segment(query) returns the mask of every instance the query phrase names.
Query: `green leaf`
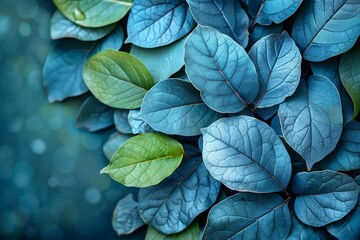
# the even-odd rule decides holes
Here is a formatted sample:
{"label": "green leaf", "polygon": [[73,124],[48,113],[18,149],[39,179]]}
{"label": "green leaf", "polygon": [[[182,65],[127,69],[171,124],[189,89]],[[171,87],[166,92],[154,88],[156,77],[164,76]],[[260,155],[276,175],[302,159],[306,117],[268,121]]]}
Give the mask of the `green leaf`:
{"label": "green leaf", "polygon": [[357,116],[360,111],[360,67],[359,69],[360,63],[360,46],[356,46],[348,52],[344,54],[341,58],[339,68],[341,81],[352,100],[354,105],[354,111],[353,120]]}
{"label": "green leaf", "polygon": [[153,80],[149,72],[143,63],[131,55],[125,52],[120,52],[112,50],[106,50],[95,55],[86,62],[83,69],[83,77],[86,84],[89,89],[98,100],[107,105],[115,108],[126,109],[134,109],[140,107],[144,96],[149,89],[154,85]]}
{"label": "green leaf", "polygon": [[118,21],[124,17],[130,9],[132,5],[133,0],[52,0],[62,14],[67,18],[77,24],[86,27],[100,27],[105,26]]}
{"label": "green leaf", "polygon": [[200,231],[198,222],[195,220],[189,227],[179,233],[170,235],[166,235],[155,229],[151,227],[149,227],[146,233],[145,240],[193,240],[197,240],[199,239]]}
{"label": "green leaf", "polygon": [[177,141],[165,135],[156,133],[146,133],[144,134],[138,135],[126,141],[115,153],[110,161],[109,165],[102,169],[100,173],[107,173],[116,181],[126,186],[133,187],[146,187],[156,185],[164,179],[172,174],[180,164],[184,154],[184,150],[181,144]]}

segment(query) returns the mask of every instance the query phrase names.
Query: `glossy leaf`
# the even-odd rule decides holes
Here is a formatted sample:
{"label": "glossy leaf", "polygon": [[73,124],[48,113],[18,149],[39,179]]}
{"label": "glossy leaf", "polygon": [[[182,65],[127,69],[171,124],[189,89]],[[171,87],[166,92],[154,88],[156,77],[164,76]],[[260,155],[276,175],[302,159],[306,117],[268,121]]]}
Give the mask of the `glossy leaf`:
{"label": "glossy leaf", "polygon": [[289,234],[286,239],[289,240],[326,240],[326,237],[317,229],[307,225],[303,224],[295,215],[291,215],[291,229]]}
{"label": "glossy leaf", "polygon": [[275,131],[266,124],[254,118],[245,116],[224,118],[217,121],[208,127],[202,130],[203,136],[203,148],[202,152],[205,165],[214,178],[220,181],[226,186],[232,189],[240,191],[261,192],[265,193],[270,192],[276,192],[285,190],[289,182],[291,175],[291,167],[290,158],[283,144],[277,135]]}
{"label": "glossy leaf", "polygon": [[245,48],[248,43],[248,34],[249,20],[247,15],[241,7],[240,1],[236,0],[186,0],[190,6],[190,10],[195,20],[199,25],[212,27],[229,36]]}
{"label": "glossy leaf", "polygon": [[177,170],[173,174],[157,185],[152,187],[140,189],[139,194],[139,209],[141,217],[147,224],[164,233],[169,234],[177,233],[189,226],[194,219],[202,212],[211,207],[217,198],[220,188],[220,183],[212,178],[202,162],[201,153],[197,147],[190,145],[184,145],[185,150],[185,154],[181,164]]}
{"label": "glossy leaf", "polygon": [[72,22],[66,18],[57,10],[53,15],[51,19],[51,39],[71,38],[75,38],[79,40],[86,41],[94,41],[104,37],[107,35],[115,28],[116,24],[113,24],[99,28],[91,28],[83,27]]}
{"label": "glossy leaf", "polygon": [[274,34],[264,37],[254,44],[249,53],[249,56],[255,65],[257,71],[259,82],[259,92],[254,103],[254,108],[262,108],[274,106],[284,101],[286,97],[291,96],[295,91],[299,83],[301,74],[301,55],[295,43],[288,34],[287,32],[284,32],[280,35],[274,35]]}
{"label": "glossy leaf", "polygon": [[114,118],[115,128],[116,126],[117,131],[118,131],[125,134],[131,134],[132,132],[132,128],[128,120],[129,110],[120,109],[116,109],[118,110],[115,110],[113,118]]}
{"label": "glossy leaf", "polygon": [[197,240],[199,239],[200,231],[199,225],[197,221],[195,220],[190,226],[181,232],[176,234],[168,235],[166,235],[155,229],[151,227],[149,227],[146,233],[145,240]]}
{"label": "glossy leaf", "polygon": [[182,145],[175,140],[165,135],[154,133],[145,133],[131,138],[124,143],[120,147],[113,156],[108,166],[102,169],[100,173],[107,173],[116,181],[126,186],[133,187],[146,187],[155,185],[162,181],[165,178],[171,175],[180,164],[184,153]]}
{"label": "glossy leaf", "polygon": [[258,93],[258,81],[255,67],[245,51],[242,47],[229,37],[212,28],[198,26],[188,38],[185,44],[185,61],[187,74],[190,80],[195,87],[200,90],[202,99],[208,106],[216,111],[226,113],[235,113],[241,111],[244,107],[255,99]]}
{"label": "glossy leaf", "polygon": [[[341,59],[339,68],[341,80],[342,83],[349,94],[353,102],[354,108],[354,113],[352,118],[354,119],[359,114],[360,110],[360,71],[359,67],[360,63],[360,47],[358,45],[347,53],[343,55]],[[360,12],[360,3],[358,7]],[[360,13],[358,17],[360,20]],[[360,22],[359,27],[360,29]]]}
{"label": "glossy leaf", "polygon": [[156,83],[169,78],[173,74],[180,70],[184,64],[184,45],[186,38],[184,38],[166,46],[153,49],[147,49],[138,47],[134,45],[131,48],[130,54],[136,57],[143,62],[148,69]]}
{"label": "glossy leaf", "polygon": [[294,207],[296,215],[302,222],[308,225],[316,227],[320,227],[336,221],[347,215],[355,206],[358,200],[358,196],[360,191],[360,187],[356,183],[351,177],[342,173],[325,170],[324,171],[312,172],[302,172],[295,175],[292,186],[294,194],[296,195]]}
{"label": "glossy leaf", "polygon": [[207,240],[232,239],[245,240],[256,239],[260,240],[275,239],[281,240],[286,238],[290,230],[291,225],[289,209],[288,208],[288,202],[283,200],[280,196],[272,194],[239,193],[222,201],[216,205],[210,210],[206,226],[202,238]]}
{"label": "glossy leaf", "polygon": [[130,110],[128,116],[128,122],[131,128],[132,133],[134,134],[138,134],[150,132],[154,132],[150,125],[143,120],[139,118],[140,109],[135,109],[134,110]]}
{"label": "glossy leaf", "polygon": [[111,134],[107,140],[103,147],[103,151],[105,155],[108,160],[111,160],[112,156],[121,145],[130,138],[134,136],[131,135],[123,134],[116,132],[112,134]]}
{"label": "glossy leaf", "polygon": [[351,48],[355,43],[360,33],[360,2],[357,0],[310,0],[304,2],[294,22],[292,30],[292,36],[306,60],[317,62],[322,61],[345,52]]}
{"label": "glossy leaf", "polygon": [[149,72],[143,63],[131,55],[125,52],[120,52],[112,50],[107,50],[97,54],[89,59],[89,61],[85,63],[83,74],[84,80],[89,89],[98,100],[111,107],[125,109],[134,109],[140,107],[145,93],[153,86],[153,81]]}
{"label": "glossy leaf", "polygon": [[198,135],[200,134],[200,129],[209,125],[221,117],[222,115],[213,111],[207,106],[203,102],[198,91],[189,83],[180,80],[170,79],[156,84],[146,95],[143,102],[139,116],[139,117],[147,122],[155,130],[168,134],[189,136]]}
{"label": "glossy leaf", "polygon": [[131,7],[133,0],[52,0],[62,14],[70,20],[75,23],[81,26],[88,27],[100,27],[105,26],[118,21],[125,16]]}
{"label": "glossy leaf", "polygon": [[144,223],[141,218],[139,214],[138,207],[138,202],[135,201],[132,194],[128,194],[127,196],[119,201],[116,206],[113,213],[112,224],[113,228],[119,236],[122,235],[129,234],[133,232],[140,227],[144,225]]}
{"label": "glossy leaf", "polygon": [[325,77],[321,75],[313,75],[306,80],[302,80],[295,94],[288,98],[280,105],[278,113],[284,137],[288,144],[306,160],[307,168],[311,169],[314,164],[322,159],[327,155],[334,150],[342,132],[343,120],[341,108],[341,103],[339,94],[335,86]]}
{"label": "glossy leaf", "polygon": [[283,25],[281,24],[271,24],[273,25],[265,26],[259,25],[255,25],[252,31],[250,32],[249,37],[249,41],[248,48],[250,45],[250,47],[256,42],[262,38],[268,35],[273,34],[281,34],[283,31]]}
{"label": "glossy leaf", "polygon": [[195,22],[190,12],[185,0],[142,0],[140,1],[135,1],[130,12],[127,26],[128,36],[125,43],[132,43],[140,47],[149,48],[164,46],[169,44],[181,38],[190,32],[195,25]]}
{"label": "glossy leaf", "polygon": [[85,100],[81,107],[77,117],[76,123],[78,128],[83,128],[91,132],[96,131],[112,126],[114,124],[113,115],[115,110],[105,105],[100,102],[95,98],[91,96]]}

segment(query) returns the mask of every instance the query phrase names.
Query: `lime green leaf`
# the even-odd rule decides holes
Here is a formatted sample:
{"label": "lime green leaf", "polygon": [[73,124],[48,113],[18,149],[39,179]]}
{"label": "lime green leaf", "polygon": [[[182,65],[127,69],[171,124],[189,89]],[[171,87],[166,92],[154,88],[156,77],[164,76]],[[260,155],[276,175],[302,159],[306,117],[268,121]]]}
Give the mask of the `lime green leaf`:
{"label": "lime green leaf", "polygon": [[200,231],[198,222],[195,220],[189,227],[182,231],[176,234],[168,235],[166,235],[155,229],[151,227],[149,227],[146,233],[145,240],[193,240],[197,240],[199,239]]}
{"label": "lime green leaf", "polygon": [[154,85],[153,80],[149,72],[143,63],[131,55],[125,52],[120,52],[112,50],[106,50],[95,55],[86,62],[83,69],[83,77],[87,86],[96,98],[103,103],[114,108],[127,109],[134,109],[140,107],[144,96],[149,89]]}
{"label": "lime green leaf", "polygon": [[132,5],[133,0],[52,0],[62,14],[67,18],[72,21],[81,26],[88,27],[100,27],[105,26],[118,21],[125,16],[130,9]]}
{"label": "lime green leaf", "polygon": [[157,133],[146,133],[133,137],[120,146],[113,156],[108,166],[101,170],[101,173],[107,173],[116,181],[126,186],[133,187],[146,187],[155,185],[173,173],[180,164],[184,154],[184,150],[181,144],[175,140],[165,135]]}

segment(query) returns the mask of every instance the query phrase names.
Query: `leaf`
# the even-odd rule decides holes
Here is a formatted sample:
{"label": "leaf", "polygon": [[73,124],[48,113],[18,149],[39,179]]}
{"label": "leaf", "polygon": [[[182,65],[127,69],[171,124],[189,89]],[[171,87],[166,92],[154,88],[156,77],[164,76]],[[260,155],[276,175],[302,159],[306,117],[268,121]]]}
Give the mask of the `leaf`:
{"label": "leaf", "polygon": [[303,58],[309,61],[319,62],[348,51],[355,43],[360,33],[360,2],[357,0],[308,0],[310,1],[305,1],[293,24],[292,35],[300,50],[303,54]]}
{"label": "leaf", "polygon": [[133,0],[52,0],[61,13],[67,18],[73,22],[81,26],[88,27],[100,27],[108,25],[118,21],[124,17],[130,9],[132,4]]}
{"label": "leaf", "polygon": [[199,25],[212,27],[229,36],[245,48],[248,43],[248,35],[249,19],[246,13],[241,7],[240,1],[236,0],[186,0],[190,6],[190,10],[195,20]]}
{"label": "leaf", "polygon": [[146,94],[138,117],[146,121],[151,127],[157,131],[169,134],[173,134],[187,136],[200,135],[200,129],[209,125],[218,119],[222,117],[222,115],[208,108],[202,100],[198,91],[189,83],[180,80],[170,79],[169,80],[163,81],[157,84]]}
{"label": "leaf", "polygon": [[116,109],[114,113],[114,120],[115,126],[117,130],[118,131],[125,134],[132,134],[132,128],[128,120],[129,110],[120,109]]}
{"label": "leaf", "polygon": [[292,175],[294,175],[299,172],[306,171],[307,169],[306,163],[304,159],[293,149],[291,148],[282,136],[280,138],[284,144],[285,147],[291,159],[292,171]]}
{"label": "leaf", "polygon": [[128,121],[131,127],[133,135],[134,134],[138,134],[150,132],[155,132],[148,123],[141,119],[139,117],[140,110],[139,109],[129,110]]}
{"label": "leaf", "polygon": [[255,111],[255,113],[259,115],[262,119],[267,120],[268,120],[272,117],[278,112],[279,106],[280,105],[274,105],[274,106],[267,108],[257,108]]}
{"label": "leaf", "polygon": [[280,136],[282,136],[282,134],[280,122],[278,115],[275,115],[271,121],[271,128],[274,129],[275,132]]}
{"label": "leaf", "polygon": [[89,89],[98,100],[107,105],[115,108],[126,109],[134,109],[140,107],[145,93],[153,86],[153,81],[149,72],[143,63],[131,55],[125,52],[120,52],[112,50],[108,50],[101,52],[92,57],[85,63],[83,73],[84,80]]}
{"label": "leaf", "polygon": [[308,239],[315,240],[326,240],[326,237],[317,229],[307,225],[303,224],[296,216],[292,214],[291,217],[291,230],[289,234],[286,239],[289,240],[310,240]]}
{"label": "leaf", "polygon": [[131,138],[118,148],[110,161],[109,165],[102,169],[100,173],[107,173],[116,181],[128,187],[145,187],[152,186],[157,184],[167,177],[171,175],[180,164],[184,153],[182,145],[175,140],[165,135],[154,133],[145,133]]}
{"label": "leaf", "polygon": [[239,193],[222,201],[216,205],[210,210],[206,226],[202,238],[207,240],[232,239],[245,240],[256,239],[260,240],[267,239],[285,239],[289,232],[291,226],[289,209],[288,208],[288,201],[284,201],[280,196],[272,194]]}
{"label": "leaf", "polygon": [[275,131],[263,122],[254,118],[245,116],[224,118],[217,121],[208,127],[202,130],[203,136],[203,159],[205,165],[214,178],[218,180],[231,189],[239,191],[262,192],[262,193],[284,191],[288,185],[291,175],[291,165],[289,156],[283,144]]}
{"label": "leaf", "polygon": [[269,25],[274,22],[275,23],[281,23],[295,13],[301,4],[303,0],[279,0],[275,1],[271,0],[246,0],[242,2],[244,2],[249,12],[253,19],[253,21],[262,25]]}
{"label": "leaf", "polygon": [[[351,119],[354,119],[359,114],[360,110],[360,71],[359,67],[360,61],[360,47],[357,46],[351,50],[343,55],[342,55],[339,68],[341,80],[342,83],[349,94],[353,102],[354,108],[354,113]],[[360,12],[358,17],[360,20]],[[359,8],[360,10],[360,3]],[[360,29],[360,22],[359,27]]]}
{"label": "leaf", "polygon": [[248,56],[244,49],[229,37],[212,28],[198,26],[188,38],[185,44],[185,64],[187,75],[194,86],[201,92],[201,96],[205,103],[211,108],[216,111],[224,113],[236,113],[243,109],[256,98],[258,91],[258,81],[255,67]]}
{"label": "leaf", "polygon": [[151,227],[148,227],[148,229],[146,233],[145,240],[197,240],[199,239],[200,231],[198,222],[195,220],[188,228],[179,233],[170,235],[166,235],[162,233]]}
{"label": "leaf", "polygon": [[82,105],[78,114],[76,122],[78,128],[83,128],[91,132],[97,131],[111,126],[114,124],[113,115],[115,110],[101,103],[91,96],[86,99]]}
{"label": "leaf", "polygon": [[212,178],[202,162],[201,153],[197,147],[190,145],[184,145],[185,150],[185,154],[181,164],[175,172],[159,184],[152,187],[140,189],[139,194],[139,209],[142,219],[149,225],[166,234],[172,234],[177,233],[188,227],[199,214],[212,206],[217,198],[220,188],[220,183]]}
{"label": "leaf", "polygon": [[353,121],[345,125],[339,141],[334,151],[318,164],[319,167],[336,171],[349,171],[357,169],[360,169],[360,123],[356,121]]}
{"label": "leaf", "polygon": [[343,122],[342,118],[340,97],[336,88],[327,78],[321,75],[314,75],[309,77],[307,81],[302,80],[294,95],[286,99],[286,101],[280,105],[278,113],[284,138],[291,147],[296,151],[305,159],[309,171],[315,163],[321,160],[328,154],[333,151],[341,135]]}
{"label": "leaf", "polygon": [[285,30],[281,35],[274,35],[274,34],[264,37],[254,44],[249,53],[249,56],[255,65],[259,81],[259,92],[254,103],[254,109],[259,108],[271,107],[278,104],[282,103],[286,97],[291,96],[295,91],[299,83],[301,74],[301,55],[293,40],[291,38]]}
{"label": "leaf", "polygon": [[83,65],[87,60],[90,57],[96,53],[108,49],[118,49],[122,47],[124,34],[119,24],[110,35],[96,42],[83,42],[72,39],[67,39],[59,41],[52,50],[47,57],[43,69],[44,85],[47,91],[49,101],[51,102],[64,100],[66,98],[80,95],[88,91],[88,89],[85,84],[82,77]]}
{"label": "leaf", "polygon": [[140,227],[144,225],[144,223],[140,217],[138,209],[138,202],[135,201],[132,194],[128,194],[127,196],[119,201],[116,206],[113,213],[112,224],[113,228],[117,233],[119,236],[129,234],[133,232]]}
{"label": "leaf", "polygon": [[268,35],[273,34],[281,34],[283,31],[283,24],[271,24],[273,25],[265,26],[259,25],[255,25],[252,31],[250,32],[249,37],[249,41],[248,48],[250,45],[250,47],[256,42],[262,38]]}
{"label": "leaf", "polygon": [[57,40],[55,39],[68,38],[75,38],[79,40],[86,41],[94,41],[104,37],[110,33],[116,26],[116,24],[113,24],[99,28],[91,28],[83,27],[72,22],[66,18],[57,10],[53,15],[51,19],[51,38]]}
{"label": "leaf", "polygon": [[116,132],[112,134],[111,134],[107,140],[103,147],[103,152],[108,160],[111,160],[112,156],[121,145],[130,138],[134,136],[131,135],[123,134]]}
{"label": "leaf", "polygon": [[127,26],[128,36],[125,43],[132,43],[140,47],[149,48],[153,48],[167,45],[181,38],[190,32],[195,25],[195,22],[189,10],[185,0],[144,0],[140,1],[135,1],[133,6],[130,12]]}
{"label": "leaf", "polygon": [[325,170],[324,171],[310,172],[303,172],[299,173],[294,176],[292,186],[294,194],[296,195],[294,207],[296,215],[303,223],[315,227],[321,227],[338,220],[342,218],[350,212],[355,206],[358,200],[358,195],[360,191],[360,187],[356,183],[351,177],[342,173]]}
{"label": "leaf", "polygon": [[184,38],[166,46],[153,49],[148,49],[142,48],[132,45],[130,52],[132,55],[136,57],[145,64],[152,76],[155,82],[156,83],[169,78],[173,74],[180,70],[184,64],[184,45],[186,38]]}

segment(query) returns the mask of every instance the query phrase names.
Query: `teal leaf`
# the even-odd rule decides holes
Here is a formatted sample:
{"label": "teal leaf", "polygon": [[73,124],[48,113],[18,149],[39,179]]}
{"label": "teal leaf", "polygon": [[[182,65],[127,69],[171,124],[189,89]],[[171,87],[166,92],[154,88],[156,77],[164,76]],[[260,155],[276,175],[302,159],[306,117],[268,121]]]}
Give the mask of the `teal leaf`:
{"label": "teal leaf", "polygon": [[125,134],[131,134],[132,132],[132,128],[128,120],[129,110],[122,109],[118,109],[114,111],[114,116],[113,116],[116,129],[118,131]]}
{"label": "teal leaf", "polygon": [[198,240],[200,236],[200,230],[198,222],[195,220],[190,226],[181,232],[175,234],[167,235],[151,227],[148,227],[148,229],[146,233],[145,240]]}
{"label": "teal leaf", "polygon": [[326,238],[323,233],[319,230],[310,226],[303,224],[293,213],[291,216],[291,229],[289,234],[286,239],[287,240],[326,240]]}
{"label": "teal leaf", "polygon": [[256,42],[262,38],[268,35],[273,34],[281,34],[283,31],[283,24],[272,24],[268,26],[259,25],[255,25],[252,31],[250,32],[249,37],[249,41],[248,48],[250,45],[250,47]]}
{"label": "teal leaf", "polygon": [[111,160],[112,156],[121,145],[130,138],[134,136],[131,135],[123,134],[116,132],[112,134],[111,134],[105,143],[103,147],[103,152],[107,159],[110,160]]}
{"label": "teal leaf", "polygon": [[150,132],[155,132],[148,123],[143,120],[139,117],[140,110],[138,109],[133,109],[135,110],[130,110],[128,116],[128,122],[131,128],[132,133],[134,134],[138,134]]}

